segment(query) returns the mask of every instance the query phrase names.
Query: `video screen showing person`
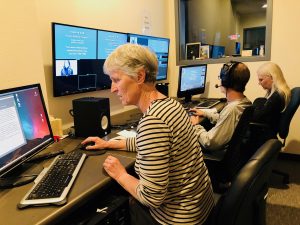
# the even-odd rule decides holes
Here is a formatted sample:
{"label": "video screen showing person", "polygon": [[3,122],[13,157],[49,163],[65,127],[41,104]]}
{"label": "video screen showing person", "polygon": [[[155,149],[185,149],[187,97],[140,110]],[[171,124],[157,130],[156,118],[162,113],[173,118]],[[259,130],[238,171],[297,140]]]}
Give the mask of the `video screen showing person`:
{"label": "video screen showing person", "polygon": [[77,60],[56,60],[56,76],[66,76],[77,75],[78,73],[77,64]]}
{"label": "video screen showing person", "polygon": [[[54,59],[54,76],[53,80],[54,96],[60,96],[110,88],[111,82],[108,76],[103,73],[103,64],[106,57],[102,59],[103,54],[109,46],[105,42],[115,43],[113,32],[107,32],[105,38],[98,29],[94,29],[62,24],[53,23],[53,33],[54,41],[53,39]],[[127,34],[121,34],[125,35],[124,40],[127,41]],[[108,33],[112,34],[109,37]]]}

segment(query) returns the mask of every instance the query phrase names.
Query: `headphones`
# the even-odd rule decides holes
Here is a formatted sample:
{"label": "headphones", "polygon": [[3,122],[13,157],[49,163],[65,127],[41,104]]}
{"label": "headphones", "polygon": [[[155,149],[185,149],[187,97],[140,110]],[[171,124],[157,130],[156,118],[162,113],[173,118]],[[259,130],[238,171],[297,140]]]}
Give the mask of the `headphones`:
{"label": "headphones", "polygon": [[235,68],[239,63],[240,62],[232,61],[229,63],[224,64],[220,72],[221,86],[226,87],[224,88],[229,88],[233,86],[233,72]]}

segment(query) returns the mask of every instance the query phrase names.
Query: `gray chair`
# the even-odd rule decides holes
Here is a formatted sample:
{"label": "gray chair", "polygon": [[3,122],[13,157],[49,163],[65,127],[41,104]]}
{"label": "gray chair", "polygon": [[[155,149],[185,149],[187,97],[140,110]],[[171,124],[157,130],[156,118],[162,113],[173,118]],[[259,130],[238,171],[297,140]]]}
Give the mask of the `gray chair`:
{"label": "gray chair", "polygon": [[[248,134],[247,132],[250,121],[253,115],[254,108],[252,106],[248,106],[243,112],[230,141],[225,147],[224,151],[210,152],[204,151],[204,160],[207,166],[213,185],[214,191],[219,192],[223,192],[230,184],[232,180],[247,161],[253,153],[253,151],[247,148]],[[220,152],[225,153],[220,155]]]}
{"label": "gray chair", "polygon": [[223,194],[215,194],[216,205],[209,218],[205,224],[210,225],[266,225],[266,198],[268,191],[268,185],[269,177],[282,145],[280,141],[276,139],[270,139],[258,149],[255,153],[247,162],[238,173],[229,189]]}

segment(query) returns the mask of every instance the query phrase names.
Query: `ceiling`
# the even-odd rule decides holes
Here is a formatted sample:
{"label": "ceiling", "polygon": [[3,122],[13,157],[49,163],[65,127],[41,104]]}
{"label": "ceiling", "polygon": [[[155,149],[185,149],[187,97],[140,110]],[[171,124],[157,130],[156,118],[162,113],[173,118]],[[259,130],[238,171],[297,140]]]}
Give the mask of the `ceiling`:
{"label": "ceiling", "polygon": [[261,12],[266,12],[266,8],[262,8],[263,5],[266,4],[267,0],[231,0],[232,7],[240,14],[249,14]]}

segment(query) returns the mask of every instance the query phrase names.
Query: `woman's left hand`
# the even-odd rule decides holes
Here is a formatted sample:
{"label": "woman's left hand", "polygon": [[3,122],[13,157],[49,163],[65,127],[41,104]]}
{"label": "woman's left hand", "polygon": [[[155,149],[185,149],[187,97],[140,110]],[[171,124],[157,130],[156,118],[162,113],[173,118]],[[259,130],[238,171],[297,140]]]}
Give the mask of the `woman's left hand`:
{"label": "woman's left hand", "polygon": [[105,170],[109,175],[110,176],[117,181],[119,177],[120,177],[125,174],[127,174],[127,173],[124,167],[117,158],[110,155],[104,160],[103,166]]}

